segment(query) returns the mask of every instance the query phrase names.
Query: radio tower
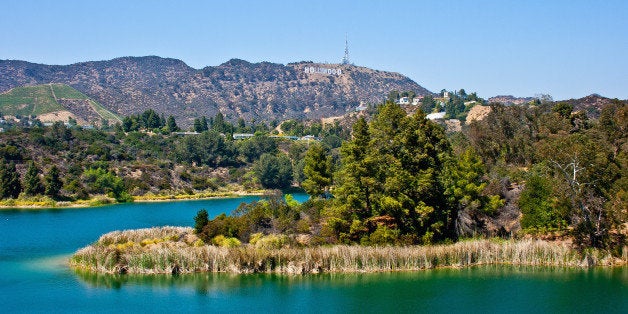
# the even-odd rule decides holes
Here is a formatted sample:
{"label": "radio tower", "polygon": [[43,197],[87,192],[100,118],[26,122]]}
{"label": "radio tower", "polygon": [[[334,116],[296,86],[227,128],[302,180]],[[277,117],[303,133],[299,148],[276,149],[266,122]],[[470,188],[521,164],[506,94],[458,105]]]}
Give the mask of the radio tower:
{"label": "radio tower", "polygon": [[346,34],[345,43],[345,49],[344,56],[342,60],[342,64],[346,65],[350,65],[351,64],[349,59],[349,55],[348,42],[347,36]]}

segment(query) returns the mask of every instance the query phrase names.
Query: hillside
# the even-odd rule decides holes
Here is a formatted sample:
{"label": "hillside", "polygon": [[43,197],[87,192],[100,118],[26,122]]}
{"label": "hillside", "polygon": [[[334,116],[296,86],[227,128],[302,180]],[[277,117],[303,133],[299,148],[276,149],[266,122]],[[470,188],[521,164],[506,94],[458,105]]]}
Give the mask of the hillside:
{"label": "hillside", "polygon": [[361,103],[378,103],[390,90],[413,91],[419,95],[431,94],[426,89],[401,74],[374,70],[359,66],[305,62],[293,63],[285,65],[266,62],[252,63],[243,60],[233,59],[220,65],[197,70],[188,66],[180,60],[151,56],[147,57],[126,57],[105,61],[87,62],[61,66],[36,64],[23,61],[5,60],[0,61],[0,93],[21,86],[54,83],[66,84],[97,101],[116,114],[127,115],[150,109],[176,117],[179,125],[190,125],[193,119],[201,115],[212,116],[220,111],[232,120],[241,117],[247,120],[253,119],[270,121],[291,118],[316,118],[341,115],[351,110]]}
{"label": "hillside", "polygon": [[[561,101],[559,102],[565,102],[570,104],[574,106],[574,111],[585,111],[589,117],[597,118],[600,114],[603,107],[612,103],[613,101],[612,99],[595,94],[593,94],[577,99],[572,99]],[[628,101],[624,100],[622,102],[628,105]]]}
{"label": "hillside", "polygon": [[119,117],[109,111],[96,102],[72,87],[62,84],[47,84],[33,86],[17,87],[0,94],[0,114],[10,116],[36,116],[41,122],[53,122],[58,121],[67,122],[69,118],[75,119],[79,124],[83,125],[100,124],[102,119],[106,119],[112,122],[120,121]]}

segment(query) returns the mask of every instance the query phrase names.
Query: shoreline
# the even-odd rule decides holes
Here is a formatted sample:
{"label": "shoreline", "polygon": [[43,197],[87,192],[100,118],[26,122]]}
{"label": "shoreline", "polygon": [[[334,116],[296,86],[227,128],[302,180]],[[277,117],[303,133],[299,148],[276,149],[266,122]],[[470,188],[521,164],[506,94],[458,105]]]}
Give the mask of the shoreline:
{"label": "shoreline", "polygon": [[[88,208],[112,205],[125,204],[115,201],[115,199],[100,195],[87,200],[71,201],[56,201],[52,200],[38,201],[21,200],[19,199],[0,201],[0,211],[5,210],[37,210],[83,208]],[[250,196],[261,196],[269,191],[263,190],[256,190],[254,191],[238,191],[214,193],[178,194],[164,195],[134,196],[132,201],[127,203],[143,203],[164,202],[194,200],[202,200],[234,198]],[[12,205],[3,205],[7,201],[16,204]]]}
{"label": "shoreline", "polygon": [[624,266],[628,264],[628,247],[624,247],[622,257],[614,257],[600,250],[588,249],[582,254],[568,244],[537,239],[508,240],[498,239],[485,239],[465,240],[454,243],[423,246],[380,246],[340,245],[326,246],[266,248],[248,244],[236,247],[222,247],[205,244],[197,238],[190,227],[161,227],[111,232],[102,236],[96,243],[78,250],[70,259],[69,264],[71,269],[108,274],[158,274],[223,273],[243,274],[254,273],[285,274],[350,273],[366,273],[422,270],[447,267],[456,268],[489,265],[539,266],[587,268],[601,266]]}

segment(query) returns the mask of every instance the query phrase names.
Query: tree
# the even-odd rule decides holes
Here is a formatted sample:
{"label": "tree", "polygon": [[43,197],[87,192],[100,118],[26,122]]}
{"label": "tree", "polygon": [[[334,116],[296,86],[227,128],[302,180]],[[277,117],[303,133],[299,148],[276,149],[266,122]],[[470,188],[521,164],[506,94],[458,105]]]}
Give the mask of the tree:
{"label": "tree", "polygon": [[44,178],[45,184],[45,194],[55,199],[59,197],[59,193],[63,185],[63,183],[60,178],[59,170],[54,164],[48,172]]}
{"label": "tree", "polygon": [[125,202],[133,200],[126,191],[123,180],[113,172],[100,168],[92,168],[87,170],[82,174],[90,193],[101,194],[107,194],[115,199],[119,202]]}
{"label": "tree", "polygon": [[264,154],[253,164],[253,169],[257,177],[264,188],[279,189],[287,188],[291,185],[293,177],[293,172],[290,159],[284,154],[280,154],[277,156],[270,154]]}
{"label": "tree", "polygon": [[33,161],[29,161],[27,172],[24,177],[24,193],[27,195],[32,196],[40,194],[44,192],[44,188],[42,184],[41,180],[39,176],[39,170],[36,166]]}
{"label": "tree", "polygon": [[336,176],[338,182],[337,187],[338,191],[337,196],[341,202],[347,206],[355,215],[358,219],[363,219],[372,215],[372,194],[377,189],[376,182],[376,166],[373,156],[368,155],[371,138],[368,124],[364,118],[360,117],[357,122],[353,125],[352,140],[344,142],[341,147],[341,167]]}
{"label": "tree", "polygon": [[209,129],[206,117],[204,116],[201,118],[194,119],[194,131],[200,133],[206,131],[210,130]]}
{"label": "tree", "polygon": [[556,113],[560,116],[565,119],[569,119],[574,107],[570,104],[566,103],[557,103],[552,109],[552,111]]}
{"label": "tree", "polygon": [[525,187],[520,195],[518,203],[522,213],[521,224],[522,228],[527,229],[558,228],[562,227],[565,220],[563,216],[553,203],[554,196],[551,179],[539,173],[532,172],[525,182]]}
{"label": "tree", "polygon": [[233,146],[232,142],[226,142],[223,136],[214,131],[208,131],[199,135],[187,136],[182,139],[175,147],[175,159],[181,162],[193,163],[199,165],[207,165],[212,167],[232,165],[237,154]]}
{"label": "tree", "polygon": [[338,218],[345,222],[336,225],[348,225],[353,217],[369,220],[373,232],[379,224],[391,229],[398,229],[401,235],[408,238],[410,242],[428,242],[453,236],[452,217],[443,194],[443,188],[440,179],[445,159],[450,153],[449,144],[442,128],[425,118],[425,114],[420,111],[409,117],[401,107],[390,102],[379,108],[378,114],[370,124],[367,131],[363,122],[355,123],[353,140],[342,147],[342,166],[337,176],[339,180],[339,188],[333,193],[337,198],[337,206],[342,209]]}
{"label": "tree", "polygon": [[14,163],[10,162],[8,165],[3,158],[0,162],[0,199],[5,198],[17,198],[19,195],[22,189],[17,171]]}
{"label": "tree", "polygon": [[167,119],[166,125],[167,127],[168,132],[175,132],[179,131],[179,128],[176,123],[175,119],[171,114]]}
{"label": "tree", "polygon": [[538,143],[539,154],[554,170],[555,184],[557,185],[558,193],[567,199],[571,209],[571,221],[575,226],[576,241],[583,246],[604,247],[608,244],[610,230],[612,226],[609,213],[602,202],[612,183],[616,171],[611,163],[613,159],[613,153],[609,146],[586,133],[574,133],[572,134],[556,134]]}
{"label": "tree", "polygon": [[209,220],[208,212],[204,209],[202,209],[197,212],[197,214],[194,218],[195,224],[195,232],[196,234],[200,234],[205,226],[208,224]]}
{"label": "tree", "polygon": [[458,236],[471,235],[476,231],[474,224],[477,219],[468,219],[471,218],[476,218],[480,215],[493,215],[503,204],[498,195],[488,196],[483,194],[487,184],[483,179],[485,172],[485,168],[481,159],[472,148],[468,148],[461,155],[448,160],[447,164],[443,172],[442,181],[445,188],[444,194],[447,198],[450,208],[455,208],[451,215],[455,220],[455,229]]}
{"label": "tree", "polygon": [[306,192],[313,197],[317,197],[325,195],[328,191],[329,186],[331,186],[333,173],[331,155],[330,157],[321,144],[313,144],[308,150],[305,155],[303,172],[305,179],[302,183],[302,186]]}

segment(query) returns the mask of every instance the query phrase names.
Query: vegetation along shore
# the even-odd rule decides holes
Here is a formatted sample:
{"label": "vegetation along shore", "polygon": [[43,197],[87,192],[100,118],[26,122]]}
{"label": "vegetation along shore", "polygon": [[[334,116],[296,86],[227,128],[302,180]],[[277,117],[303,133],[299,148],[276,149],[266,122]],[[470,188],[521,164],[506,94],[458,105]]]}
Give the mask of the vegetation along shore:
{"label": "vegetation along shore", "polygon": [[625,265],[628,260],[628,248],[624,248],[622,257],[614,257],[595,248],[581,252],[574,249],[567,243],[529,239],[517,240],[489,239],[476,239],[460,241],[456,243],[424,246],[371,246],[349,245],[319,246],[291,246],[288,239],[261,237],[256,241],[245,245],[225,244],[221,246],[204,244],[194,233],[193,228],[177,227],[155,228],[112,232],[104,235],[95,243],[76,252],[69,263],[74,268],[102,273],[169,274],[204,272],[304,274],[326,272],[358,272],[411,271],[444,267],[461,267],[498,264],[573,267],[610,266]]}

